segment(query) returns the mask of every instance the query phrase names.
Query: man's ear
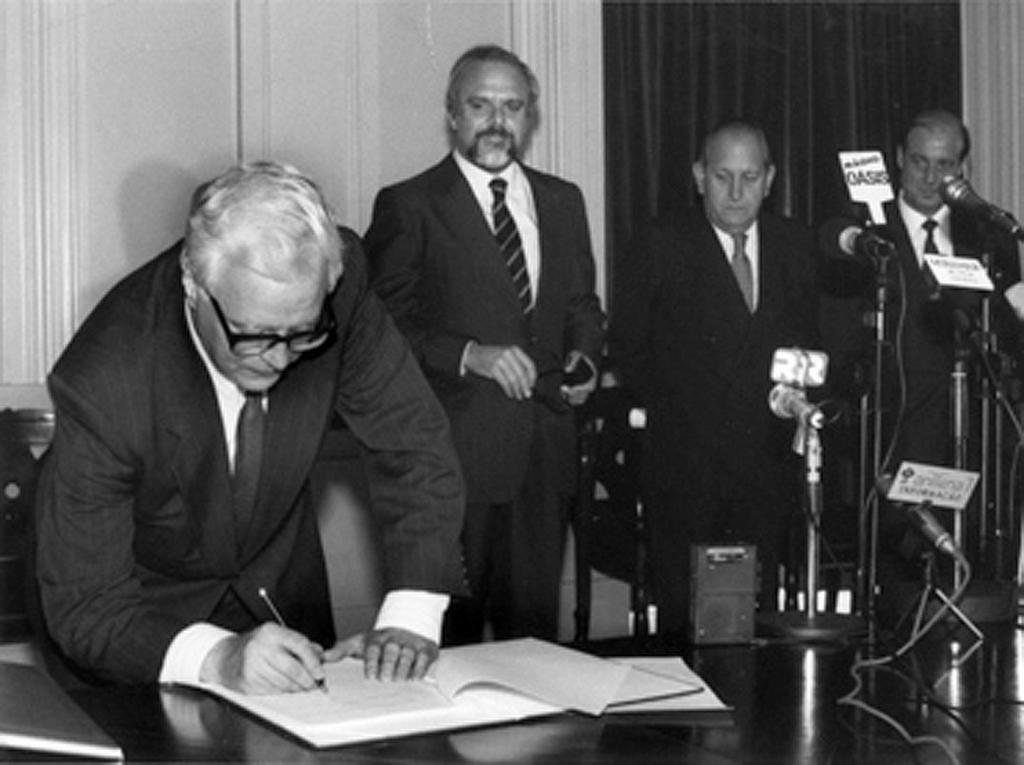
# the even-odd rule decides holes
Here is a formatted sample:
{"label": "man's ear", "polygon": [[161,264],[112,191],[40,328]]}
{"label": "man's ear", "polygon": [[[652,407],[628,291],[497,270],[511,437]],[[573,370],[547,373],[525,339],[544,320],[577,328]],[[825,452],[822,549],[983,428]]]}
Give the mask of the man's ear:
{"label": "man's ear", "polygon": [[693,163],[692,168],[693,178],[699,193],[704,196],[705,190],[705,169],[702,162],[698,160]]}
{"label": "man's ear", "polygon": [[773,164],[768,167],[765,186],[764,197],[767,198],[770,194],[773,182],[776,175],[776,168]]}
{"label": "man's ear", "polygon": [[181,259],[182,279],[183,289],[188,303],[190,307],[194,307],[197,297],[197,293],[198,287],[195,281],[191,266],[183,255]]}

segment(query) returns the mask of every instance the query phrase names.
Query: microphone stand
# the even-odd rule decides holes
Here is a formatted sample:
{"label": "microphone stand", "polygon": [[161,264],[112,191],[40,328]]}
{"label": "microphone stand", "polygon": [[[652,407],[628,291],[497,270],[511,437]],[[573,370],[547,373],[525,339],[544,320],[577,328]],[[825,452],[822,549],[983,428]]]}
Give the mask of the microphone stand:
{"label": "microphone stand", "polygon": [[965,660],[984,639],[984,634],[976,625],[960,608],[957,603],[962,595],[962,591],[970,575],[967,561],[956,561],[954,565],[960,585],[953,587],[956,594],[952,598],[936,585],[934,576],[935,554],[930,551],[924,555],[923,588],[918,601],[911,634],[916,635],[921,631],[930,601],[934,597],[959,620],[976,638],[976,644],[961,660]]}
{"label": "microphone stand", "polygon": [[[875,485],[881,470],[883,426],[883,366],[887,332],[886,313],[889,255],[888,251],[881,251],[873,260],[876,268],[876,283],[873,325],[874,331],[874,354],[873,387],[870,396],[873,401],[873,410],[869,405],[869,396],[866,392],[861,398],[860,503],[860,515],[858,527],[858,582],[859,610],[865,617],[868,627],[868,642],[873,644],[875,637],[875,620],[877,585],[877,553],[879,526],[879,498]],[[871,413],[871,475],[866,474],[869,410]]]}
{"label": "microphone stand", "polygon": [[863,622],[856,616],[818,611],[817,600],[821,542],[821,519],[823,507],[822,467],[823,451],[819,429],[807,418],[798,423],[794,449],[804,455],[807,510],[805,597],[804,612],[782,612],[757,614],[757,626],[762,634],[785,637],[804,642],[832,642],[845,640],[863,632]]}
{"label": "microphone stand", "polygon": [[[970,349],[965,347],[963,332],[957,330],[955,357],[951,378],[953,467],[962,470],[968,470],[968,384],[967,380]],[[954,513],[954,525],[953,538],[958,548],[964,551],[964,511],[959,510]],[[962,582],[962,573],[959,567],[954,567],[954,589],[958,589]]]}

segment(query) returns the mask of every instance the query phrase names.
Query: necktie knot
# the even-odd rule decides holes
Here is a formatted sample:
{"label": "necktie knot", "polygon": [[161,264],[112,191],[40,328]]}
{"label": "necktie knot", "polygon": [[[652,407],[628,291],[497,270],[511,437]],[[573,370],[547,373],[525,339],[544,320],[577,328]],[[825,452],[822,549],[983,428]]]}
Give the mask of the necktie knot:
{"label": "necktie knot", "polygon": [[490,181],[489,185],[495,198],[496,203],[497,202],[503,201],[507,190],[507,181],[502,178],[495,178]]}
{"label": "necktie knot", "polygon": [[745,247],[746,235],[745,233],[740,233],[736,234],[733,234],[734,246],[733,258],[742,256],[746,257]]}

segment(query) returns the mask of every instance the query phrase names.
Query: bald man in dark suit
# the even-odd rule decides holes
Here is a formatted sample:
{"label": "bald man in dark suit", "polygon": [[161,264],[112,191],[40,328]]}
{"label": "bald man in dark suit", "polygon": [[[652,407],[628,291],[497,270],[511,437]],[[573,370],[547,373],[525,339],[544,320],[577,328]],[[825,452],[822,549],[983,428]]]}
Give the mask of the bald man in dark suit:
{"label": "bald man in dark suit", "polygon": [[789,532],[799,520],[799,459],[792,452],[794,423],[773,416],[768,404],[772,355],[779,346],[813,347],[816,340],[817,301],[810,230],[760,210],[776,173],[763,130],[747,122],[731,121],[717,127],[707,137],[692,172],[704,202],[702,210],[666,215],[643,228],[636,236],[620,269],[611,332],[610,351],[622,368],[625,384],[646,408],[649,437],[644,466],[654,597],[658,607],[658,631],[680,633],[689,627],[691,544],[755,543],[761,568],[758,608],[776,610],[777,570]]}

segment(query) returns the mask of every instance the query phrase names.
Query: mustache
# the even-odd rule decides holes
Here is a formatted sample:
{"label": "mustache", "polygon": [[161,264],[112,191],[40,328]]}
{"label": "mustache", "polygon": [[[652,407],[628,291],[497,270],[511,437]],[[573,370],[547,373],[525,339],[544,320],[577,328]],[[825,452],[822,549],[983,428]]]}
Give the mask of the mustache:
{"label": "mustache", "polygon": [[516,139],[514,134],[506,128],[498,126],[494,126],[485,129],[476,134],[474,139],[477,144],[482,140],[490,137],[506,139],[514,144]]}
{"label": "mustache", "polygon": [[487,138],[501,138],[507,140],[510,145],[508,152],[511,156],[515,157],[518,152],[517,140],[514,134],[503,127],[495,126],[484,129],[475,135],[471,149],[473,156],[477,156],[480,151],[480,143]]}

